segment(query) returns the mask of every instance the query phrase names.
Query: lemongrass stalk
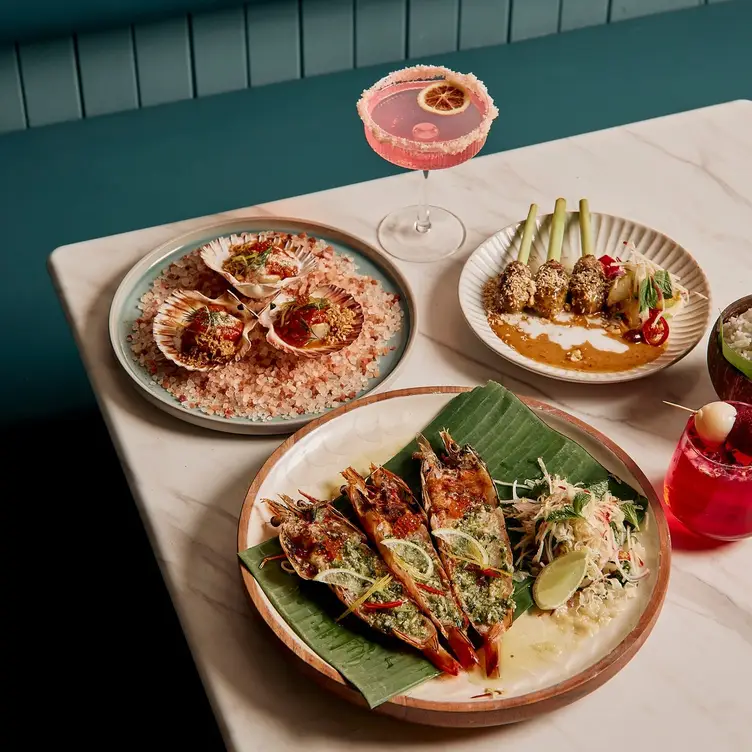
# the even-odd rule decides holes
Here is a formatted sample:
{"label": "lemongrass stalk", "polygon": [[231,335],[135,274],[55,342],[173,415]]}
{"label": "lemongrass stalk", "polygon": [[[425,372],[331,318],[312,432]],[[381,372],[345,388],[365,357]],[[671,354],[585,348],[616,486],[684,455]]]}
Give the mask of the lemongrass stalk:
{"label": "lemongrass stalk", "polygon": [[557,198],[551,225],[547,260],[560,261],[563,242],[563,238],[566,221],[566,200],[563,198]]}
{"label": "lemongrass stalk", "polygon": [[585,197],[579,201],[579,218],[582,252],[582,256],[594,255],[593,246],[591,220],[588,201]]}
{"label": "lemongrass stalk", "polygon": [[536,226],[535,222],[537,214],[538,208],[537,204],[533,203],[530,206],[528,215],[525,223],[518,257],[518,261],[526,265],[529,258],[533,236]]}

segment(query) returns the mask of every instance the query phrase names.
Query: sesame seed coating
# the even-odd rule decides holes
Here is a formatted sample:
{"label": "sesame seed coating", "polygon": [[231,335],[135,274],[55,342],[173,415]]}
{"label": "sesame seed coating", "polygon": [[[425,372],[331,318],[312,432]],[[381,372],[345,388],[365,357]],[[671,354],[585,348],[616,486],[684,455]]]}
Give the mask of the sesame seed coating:
{"label": "sesame seed coating", "polygon": [[498,293],[498,305],[500,310],[505,313],[517,313],[532,305],[535,292],[535,283],[532,277],[532,273],[527,265],[515,260],[509,263],[499,280]]}
{"label": "sesame seed coating", "polygon": [[591,254],[578,260],[574,267],[569,286],[572,310],[576,313],[585,315],[595,313],[603,310],[607,290],[606,279],[602,266],[596,257]]}
{"label": "sesame seed coating", "polygon": [[560,262],[553,260],[549,260],[539,267],[535,278],[536,290],[534,298],[534,310],[545,318],[553,318],[564,309],[569,285],[569,277]]}

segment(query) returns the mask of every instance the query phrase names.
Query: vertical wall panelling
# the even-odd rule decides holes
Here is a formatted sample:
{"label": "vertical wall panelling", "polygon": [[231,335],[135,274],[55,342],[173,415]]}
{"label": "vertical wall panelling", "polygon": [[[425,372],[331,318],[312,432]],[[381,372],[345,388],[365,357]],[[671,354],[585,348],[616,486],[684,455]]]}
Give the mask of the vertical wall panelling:
{"label": "vertical wall panelling", "polygon": [[564,31],[607,23],[609,0],[561,0],[561,10],[560,31]]}
{"label": "vertical wall panelling", "polygon": [[560,5],[560,0],[514,0],[512,7],[510,41],[517,41],[552,34],[558,32]]}
{"label": "vertical wall panelling", "polygon": [[455,51],[458,43],[459,0],[409,0],[408,40],[408,57],[413,58],[423,58],[427,56]]}
{"label": "vertical wall panelling", "polygon": [[609,21],[618,21],[651,14],[681,9],[700,5],[704,4],[704,0],[612,0],[611,11]]}
{"label": "vertical wall panelling", "polygon": [[298,0],[269,0],[246,6],[246,11],[250,85],[256,86],[301,78],[300,51],[300,30]]}
{"label": "vertical wall panelling", "polygon": [[461,0],[460,7],[460,21],[459,48],[462,50],[506,43],[508,39],[508,26],[511,0]]}
{"label": "vertical wall panelling", "polygon": [[15,45],[0,46],[0,134],[26,128],[26,121],[22,91],[17,61]]}
{"label": "vertical wall panelling", "polygon": [[106,32],[81,34],[77,38],[78,61],[84,112],[86,117],[139,108],[138,101],[133,41],[130,27]]}
{"label": "vertical wall panelling", "polygon": [[160,22],[138,25],[134,29],[138,82],[142,107],[193,98],[193,82],[189,34],[187,17],[181,17]]}
{"label": "vertical wall panelling", "polygon": [[196,14],[191,17],[191,29],[196,96],[203,96],[246,88],[248,84],[248,69],[244,7],[237,7],[218,11]]}
{"label": "vertical wall panelling", "polygon": [[68,37],[50,41],[19,45],[19,52],[21,79],[25,97],[28,125],[32,127],[82,118],[81,103],[74,43],[73,38]]}
{"label": "vertical wall panelling", "polygon": [[406,57],[407,0],[355,0],[355,40],[356,66],[360,67],[401,60]]}
{"label": "vertical wall panelling", "polygon": [[301,0],[302,6],[303,73],[306,77],[354,68],[354,17],[352,0]]}

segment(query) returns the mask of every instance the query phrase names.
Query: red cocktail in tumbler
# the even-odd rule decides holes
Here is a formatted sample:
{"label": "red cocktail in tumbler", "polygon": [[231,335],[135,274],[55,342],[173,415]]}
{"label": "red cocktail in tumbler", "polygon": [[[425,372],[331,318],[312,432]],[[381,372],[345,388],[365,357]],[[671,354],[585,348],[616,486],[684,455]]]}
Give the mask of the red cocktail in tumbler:
{"label": "red cocktail in tumbler", "polygon": [[695,415],[690,418],[674,453],[665,479],[664,498],[674,515],[691,531],[719,540],[733,540],[752,536],[752,442],[752,405],[730,402],[737,410],[737,429],[730,434],[727,440],[720,442],[708,442],[698,433]]}

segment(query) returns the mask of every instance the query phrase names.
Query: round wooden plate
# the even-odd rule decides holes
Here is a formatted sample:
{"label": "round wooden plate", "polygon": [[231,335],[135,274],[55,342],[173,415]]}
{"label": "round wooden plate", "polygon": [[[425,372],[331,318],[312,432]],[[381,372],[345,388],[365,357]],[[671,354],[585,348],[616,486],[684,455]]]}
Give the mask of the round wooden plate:
{"label": "round wooden plate", "polygon": [[[424,689],[436,681],[439,688],[449,685],[435,680],[382,704],[375,711],[412,722],[437,726],[464,727],[500,725],[527,719],[571,703],[599,687],[623,668],[641,647],[656,622],[666,594],[670,564],[670,542],[667,521],[653,487],[634,461],[607,437],[571,415],[534,399],[522,398],[549,425],[577,441],[612,472],[636,487],[649,499],[649,532],[654,563],[649,581],[644,584],[645,601],[633,621],[601,654],[592,652],[592,661],[565,679],[522,694],[499,699],[457,700]],[[376,394],[344,406],[308,424],[280,445],[261,469],[249,489],[242,507],[238,530],[238,550],[244,550],[274,535],[255,500],[302,488],[324,499],[337,494],[339,470],[350,464],[387,461],[424,427],[455,394],[470,390],[465,387],[419,387]],[[321,685],[355,704],[366,706],[362,696],[348,684],[338,672],[312,651],[288,626],[273,607],[251,574],[241,565],[242,579],[253,604],[273,632],[298,659],[306,672]]]}

